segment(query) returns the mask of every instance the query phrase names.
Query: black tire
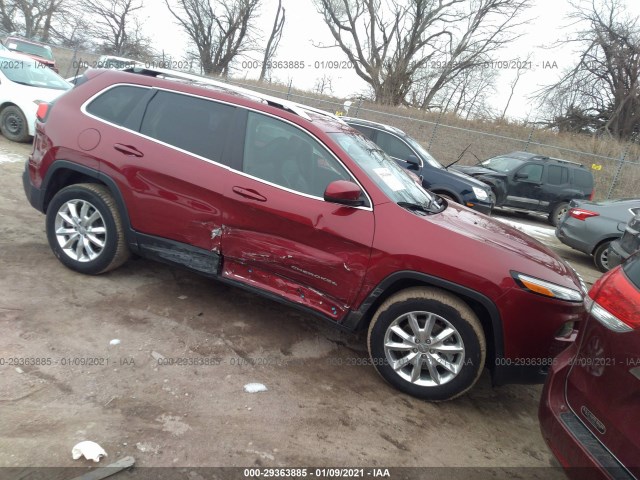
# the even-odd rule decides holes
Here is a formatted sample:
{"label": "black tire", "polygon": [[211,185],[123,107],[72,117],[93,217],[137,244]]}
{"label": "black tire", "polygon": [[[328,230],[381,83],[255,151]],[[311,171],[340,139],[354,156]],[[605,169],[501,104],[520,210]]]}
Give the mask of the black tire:
{"label": "black tire", "polygon": [[[100,274],[116,268],[124,263],[130,256],[125,240],[121,217],[116,204],[110,192],[105,186],[97,184],[75,184],[62,189],[54,196],[47,209],[46,224],[47,237],[52,251],[63,264],[74,271],[86,274]],[[88,221],[92,218],[96,219],[85,225],[84,220]],[[55,233],[60,229],[61,235]],[[76,207],[81,208],[78,213]]]}
{"label": "black tire", "polygon": [[0,130],[4,137],[15,142],[26,142],[30,139],[27,120],[21,110],[16,106],[11,105],[3,109],[0,115]]}
{"label": "black tire", "polygon": [[[380,375],[389,383],[401,391],[418,398],[433,401],[443,401],[452,399],[465,393],[476,383],[482,373],[486,356],[486,343],[482,327],[476,315],[466,303],[451,293],[435,288],[415,287],[398,292],[391,296],[379,307],[370,324],[368,334],[368,347],[372,362]],[[399,326],[408,336],[408,343],[416,344],[416,348],[406,349],[406,356],[399,356],[392,350],[385,350],[385,339],[387,335],[391,346],[401,343],[407,345],[397,333]],[[414,342],[418,337],[414,329],[406,330],[405,324],[409,325],[409,313],[414,314],[419,329],[426,330],[428,317],[434,319],[431,334],[424,334],[423,343]],[[457,368],[454,373],[443,367],[442,362],[438,364],[431,363],[436,372],[433,376],[427,363],[436,361],[435,357],[445,361]],[[456,332],[449,336],[446,344],[432,341],[446,328],[451,328]],[[462,353],[439,353],[436,346],[440,348],[463,349]],[[399,361],[405,365],[394,370],[391,363]],[[407,362],[410,357],[419,361],[420,369],[417,364]],[[433,381],[435,376],[441,379],[441,385]],[[417,372],[417,378],[414,382],[411,375]],[[412,338],[408,331],[415,333]]]}
{"label": "black tire", "polygon": [[555,206],[548,216],[548,220],[551,225],[556,226],[560,223],[560,221],[568,210],[569,204],[565,202],[561,202]]}
{"label": "black tire", "polygon": [[608,251],[611,241],[605,241],[598,245],[594,251],[593,256],[595,265],[599,271],[603,272],[607,272],[611,268],[608,263]]}

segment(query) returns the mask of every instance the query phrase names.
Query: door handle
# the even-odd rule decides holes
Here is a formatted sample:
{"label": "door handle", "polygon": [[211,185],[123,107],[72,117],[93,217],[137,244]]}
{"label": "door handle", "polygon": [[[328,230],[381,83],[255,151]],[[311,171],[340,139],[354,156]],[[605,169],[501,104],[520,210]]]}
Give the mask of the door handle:
{"label": "door handle", "polygon": [[143,153],[138,150],[134,147],[133,146],[116,143],[113,148],[118,151],[128,156],[133,156],[138,158],[143,157]]}
{"label": "door handle", "polygon": [[232,189],[234,193],[240,196],[250,199],[262,202],[264,202],[268,199],[256,191],[252,189],[248,189],[236,186],[235,185]]}

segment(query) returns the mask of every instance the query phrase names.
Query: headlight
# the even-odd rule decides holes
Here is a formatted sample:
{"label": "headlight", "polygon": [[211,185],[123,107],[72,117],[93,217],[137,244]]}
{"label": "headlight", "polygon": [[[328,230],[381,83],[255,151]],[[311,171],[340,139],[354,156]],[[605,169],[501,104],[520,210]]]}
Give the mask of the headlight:
{"label": "headlight", "polygon": [[487,200],[489,197],[488,193],[483,189],[478,187],[472,187],[474,193],[477,199],[482,200]]}
{"label": "headlight", "polygon": [[529,291],[548,297],[573,302],[583,302],[583,295],[578,291],[539,279],[516,272],[512,272],[513,278],[519,286]]}

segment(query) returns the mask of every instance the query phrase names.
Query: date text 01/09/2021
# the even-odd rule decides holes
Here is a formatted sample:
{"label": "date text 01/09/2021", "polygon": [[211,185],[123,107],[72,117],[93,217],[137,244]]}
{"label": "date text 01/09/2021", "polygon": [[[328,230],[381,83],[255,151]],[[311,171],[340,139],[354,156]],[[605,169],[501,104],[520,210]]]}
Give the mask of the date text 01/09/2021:
{"label": "date text 01/09/2021", "polygon": [[306,477],[329,478],[363,478],[367,477],[378,478],[390,478],[391,475],[388,468],[315,468],[300,467],[296,468],[245,468],[242,475],[246,478],[286,478],[293,477],[297,478]]}

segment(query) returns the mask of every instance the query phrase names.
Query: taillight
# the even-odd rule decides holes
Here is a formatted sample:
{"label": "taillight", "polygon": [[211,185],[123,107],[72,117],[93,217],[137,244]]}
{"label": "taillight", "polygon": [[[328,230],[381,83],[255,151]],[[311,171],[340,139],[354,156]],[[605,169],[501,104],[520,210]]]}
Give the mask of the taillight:
{"label": "taillight", "polygon": [[572,208],[568,211],[568,215],[579,220],[583,221],[591,217],[599,216],[599,213],[579,208]]}
{"label": "taillight", "polygon": [[585,303],[591,315],[602,324],[609,329],[619,333],[631,331],[640,327],[640,317],[638,313],[640,300],[640,293],[628,280],[620,266],[606,274],[597,281],[589,292],[589,297],[593,300]]}
{"label": "taillight", "polygon": [[50,104],[46,102],[41,102],[38,106],[36,114],[37,119],[41,122],[45,122],[49,112],[50,108]]}

